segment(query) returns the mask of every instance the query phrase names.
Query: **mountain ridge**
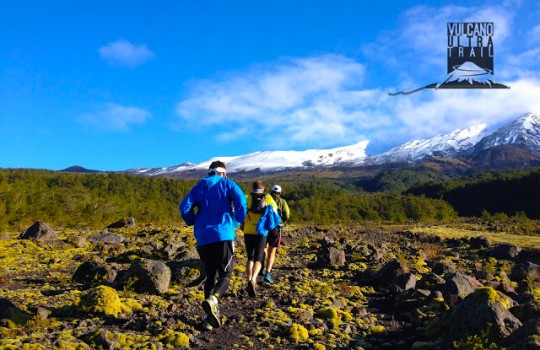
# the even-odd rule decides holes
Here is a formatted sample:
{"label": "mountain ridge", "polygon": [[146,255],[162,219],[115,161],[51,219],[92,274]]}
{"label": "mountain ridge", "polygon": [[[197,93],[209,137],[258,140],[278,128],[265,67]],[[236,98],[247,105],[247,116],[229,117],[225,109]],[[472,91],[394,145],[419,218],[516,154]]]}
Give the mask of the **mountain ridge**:
{"label": "mountain ridge", "polygon": [[[369,141],[362,141],[353,145],[329,149],[312,149],[304,151],[260,151],[234,157],[214,157],[199,164],[183,163],[175,166],[156,168],[138,168],[125,170],[130,174],[147,176],[176,176],[182,174],[188,177],[196,177],[205,173],[211,162],[218,159],[227,163],[228,172],[240,175],[252,175],[320,168],[382,166],[399,163],[408,164],[415,164],[433,159],[448,158],[457,158],[473,165],[500,167],[495,164],[498,159],[509,166],[515,166],[521,164],[525,166],[536,165],[540,159],[540,117],[532,113],[528,113],[494,130],[484,123],[423,139],[410,141],[377,155],[368,156],[365,151]],[[519,150],[519,159],[512,159],[512,150]],[[500,148],[491,156],[487,155],[489,149]],[[518,145],[523,147],[499,147],[499,146]]]}

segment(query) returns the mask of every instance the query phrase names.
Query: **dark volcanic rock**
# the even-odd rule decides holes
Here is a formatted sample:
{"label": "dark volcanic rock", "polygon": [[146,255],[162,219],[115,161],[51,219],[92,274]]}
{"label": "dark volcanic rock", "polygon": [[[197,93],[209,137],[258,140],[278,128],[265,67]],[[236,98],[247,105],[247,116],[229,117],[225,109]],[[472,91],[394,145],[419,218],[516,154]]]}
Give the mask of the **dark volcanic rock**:
{"label": "dark volcanic rock", "polygon": [[80,265],[75,272],[72,278],[74,282],[82,283],[86,283],[103,282],[112,283],[117,275],[117,271],[108,265],[102,265],[96,262],[91,261],[87,261]]}
{"label": "dark volcanic rock", "polygon": [[490,243],[487,237],[483,236],[478,236],[480,237],[474,237],[470,239],[470,245],[472,249],[479,249],[488,248],[490,247]]}
{"label": "dark volcanic rock", "polygon": [[531,320],[540,318],[540,302],[531,301],[531,302],[515,306],[509,309],[515,317],[516,316],[520,321],[524,323]]}
{"label": "dark volcanic rock", "polygon": [[187,287],[196,286],[202,283],[206,278],[206,273],[204,269],[203,270],[203,265],[200,259],[188,259],[181,261],[169,261],[165,264],[171,269],[171,282],[181,284]]}
{"label": "dark volcanic rock", "polygon": [[124,242],[125,238],[122,236],[115,233],[104,232],[100,232],[100,233],[93,234],[89,236],[89,240],[94,243],[113,244],[119,244],[123,242]]}
{"label": "dark volcanic rock", "polygon": [[526,323],[521,327],[512,333],[508,338],[504,340],[503,345],[508,346],[507,350],[517,350],[540,349],[540,318],[536,318],[538,319],[531,320]]}
{"label": "dark volcanic rock", "polygon": [[448,276],[442,290],[444,296],[446,300],[450,300],[453,298],[463,299],[468,295],[474,292],[474,290],[483,286],[480,282],[473,277],[462,273],[459,271]]}
{"label": "dark volcanic rock", "polygon": [[540,265],[535,264],[531,262],[526,262],[516,266],[513,270],[511,274],[511,278],[516,281],[526,280],[524,279],[540,280]]}
{"label": "dark volcanic rock", "polygon": [[439,275],[443,276],[454,273],[458,270],[457,269],[456,265],[452,262],[448,260],[437,260],[439,261],[434,261],[429,263],[431,266],[433,272]]}
{"label": "dark volcanic rock", "polygon": [[119,283],[126,288],[131,289],[139,293],[143,293],[145,292],[162,294],[168,290],[171,278],[171,270],[166,264],[160,261],[137,258],[133,261],[129,269],[121,276],[119,276]]}
{"label": "dark volcanic rock", "polygon": [[16,324],[23,324],[32,318],[32,316],[25,312],[20,309],[9,300],[5,298],[0,298],[0,325],[2,325],[4,321],[10,321]]}
{"label": "dark volcanic rock", "polygon": [[493,249],[490,256],[496,259],[504,259],[511,260],[515,258],[521,251],[521,248],[517,246],[507,243],[503,243],[498,245]]}
{"label": "dark volcanic rock", "polygon": [[108,229],[123,228],[130,228],[135,226],[135,219],[132,217],[128,217],[119,220],[107,226]]}
{"label": "dark volcanic rock", "polygon": [[473,293],[467,296],[464,300],[449,311],[449,316],[446,323],[447,327],[444,331],[443,339],[445,343],[449,344],[458,339],[463,339],[470,335],[477,334],[484,334],[492,341],[499,341],[509,335],[521,326],[521,322],[510,313],[504,306],[503,297],[498,294],[493,288],[487,287],[478,289]]}
{"label": "dark volcanic rock", "polygon": [[57,234],[50,226],[43,222],[37,221],[24,232],[20,236],[21,239],[34,239],[40,241],[58,240],[59,238]]}
{"label": "dark volcanic rock", "polygon": [[341,267],[345,265],[346,259],[344,250],[338,249],[332,246],[329,246],[330,242],[327,242],[322,245],[322,247],[318,250],[316,258],[308,264],[308,267],[316,269],[320,268]]}
{"label": "dark volcanic rock", "polygon": [[411,273],[405,273],[407,274],[400,275],[395,278],[391,285],[391,289],[395,291],[396,292],[402,292],[410,289],[414,289],[416,285],[417,280],[415,275]]}
{"label": "dark volcanic rock", "polygon": [[392,260],[384,265],[372,278],[371,283],[377,286],[389,288],[394,288],[394,286],[398,277],[409,273],[409,268],[402,264],[397,260]]}

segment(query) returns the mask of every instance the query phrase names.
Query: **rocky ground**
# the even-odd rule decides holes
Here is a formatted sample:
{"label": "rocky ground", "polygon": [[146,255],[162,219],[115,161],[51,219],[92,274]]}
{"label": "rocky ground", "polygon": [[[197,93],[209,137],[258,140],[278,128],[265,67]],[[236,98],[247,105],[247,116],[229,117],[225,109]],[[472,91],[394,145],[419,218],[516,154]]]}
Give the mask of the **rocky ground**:
{"label": "rocky ground", "polygon": [[101,231],[64,229],[37,223],[22,233],[6,233],[0,236],[0,349],[167,349],[184,348],[209,349],[240,349],[257,348],[282,349],[540,349],[540,247],[493,243],[486,237],[450,238],[418,233],[402,228],[350,226],[329,227],[290,225],[278,254],[273,275],[275,283],[271,285],[260,283],[256,299],[247,296],[244,274],[245,255],[241,233],[237,239],[236,263],[229,291],[221,301],[222,327],[207,332],[200,327],[204,314],[199,304],[203,299],[200,269],[191,228],[180,226],[135,225],[133,221],[125,220]]}

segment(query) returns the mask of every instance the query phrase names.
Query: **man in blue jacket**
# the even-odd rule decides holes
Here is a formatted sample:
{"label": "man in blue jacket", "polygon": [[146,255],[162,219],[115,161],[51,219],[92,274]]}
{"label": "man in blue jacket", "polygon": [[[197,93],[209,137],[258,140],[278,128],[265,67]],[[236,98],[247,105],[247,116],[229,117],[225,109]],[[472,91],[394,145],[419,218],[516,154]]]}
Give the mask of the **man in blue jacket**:
{"label": "man in blue jacket", "polygon": [[227,179],[225,163],[218,161],[213,161],[209,168],[208,176],[200,180],[180,203],[179,208],[182,219],[189,225],[194,225],[194,232],[198,252],[202,262],[207,276],[204,287],[205,300],[201,304],[207,316],[202,326],[208,330],[221,325],[219,313],[218,302],[228,288],[233,269],[235,229],[245,220],[247,210],[245,194],[234,181]]}

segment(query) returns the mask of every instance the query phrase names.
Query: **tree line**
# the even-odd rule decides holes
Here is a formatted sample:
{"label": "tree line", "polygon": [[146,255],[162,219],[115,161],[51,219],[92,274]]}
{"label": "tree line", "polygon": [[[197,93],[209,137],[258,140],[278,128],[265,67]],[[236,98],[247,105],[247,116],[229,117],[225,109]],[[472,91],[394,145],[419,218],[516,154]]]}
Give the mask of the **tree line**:
{"label": "tree line", "polygon": [[[102,227],[123,217],[132,216],[140,222],[180,222],[177,206],[197,180],[185,180],[135,176],[123,173],[67,173],[28,169],[0,169],[0,229],[14,228],[18,229],[39,220],[72,227]],[[361,221],[380,221],[397,222],[420,221],[431,222],[452,220],[456,215],[454,209],[443,200],[408,194],[353,191],[345,189],[331,182],[298,179],[284,183],[284,197],[288,202],[293,214],[291,221],[322,223]],[[243,190],[248,193],[252,182],[244,181],[239,183]]]}
{"label": "tree line", "polygon": [[530,219],[540,219],[539,201],[540,195],[540,168],[533,168],[508,171],[492,171],[469,177],[440,182],[432,182],[414,187],[405,193],[412,195],[425,197],[447,201],[457,211],[459,216],[476,217],[499,213],[511,216],[521,216],[525,215]]}

